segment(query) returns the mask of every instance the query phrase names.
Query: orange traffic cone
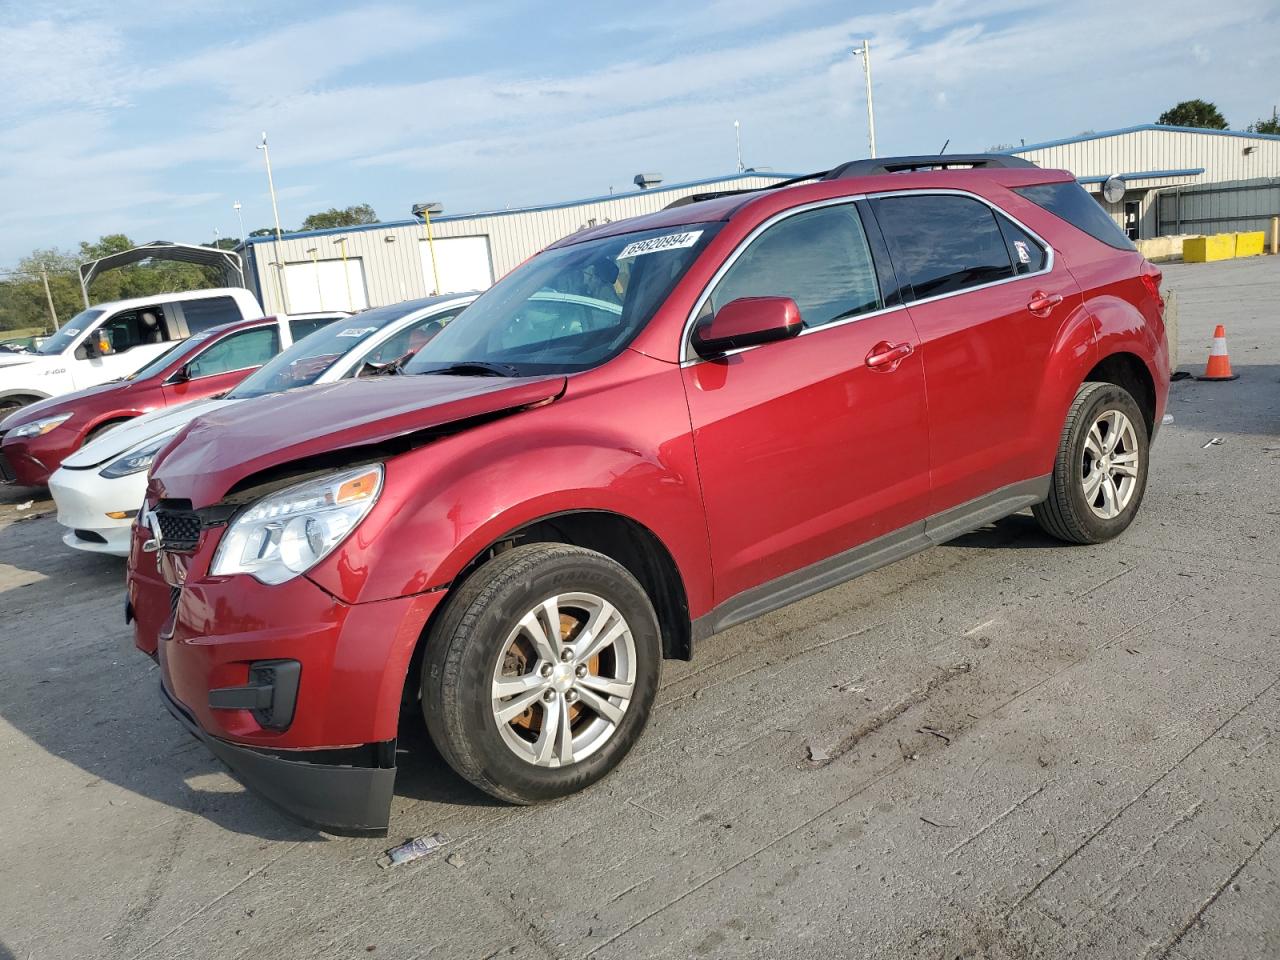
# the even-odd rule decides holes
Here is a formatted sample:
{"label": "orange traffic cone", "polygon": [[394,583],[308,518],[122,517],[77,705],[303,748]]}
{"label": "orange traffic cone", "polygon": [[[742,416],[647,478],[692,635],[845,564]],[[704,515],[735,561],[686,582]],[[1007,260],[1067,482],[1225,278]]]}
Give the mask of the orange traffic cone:
{"label": "orange traffic cone", "polygon": [[1215,329],[1213,342],[1204,374],[1196,378],[1202,381],[1228,381],[1238,379],[1238,375],[1232,372],[1226,341],[1224,325],[1218,324]]}

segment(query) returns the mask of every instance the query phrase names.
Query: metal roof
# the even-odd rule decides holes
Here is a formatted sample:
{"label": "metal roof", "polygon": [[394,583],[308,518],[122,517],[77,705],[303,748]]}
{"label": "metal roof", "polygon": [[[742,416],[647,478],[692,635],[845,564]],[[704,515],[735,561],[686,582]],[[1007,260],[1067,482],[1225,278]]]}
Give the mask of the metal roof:
{"label": "metal roof", "polygon": [[[1126,182],[1136,180],[1190,176],[1197,176],[1205,173],[1205,168],[1195,168],[1163,170],[1115,174],[1117,178]],[[1076,179],[1080,184],[1104,183],[1110,177],[1106,175],[1080,177]]]}
{"label": "metal roof", "polygon": [[226,285],[244,286],[243,262],[238,253],[218,248],[165,241],[155,241],[81,264],[79,271],[85,306],[89,306],[88,287],[96,276],[105,271],[148,260],[163,260],[193,263],[206,266],[218,266],[222,268]]}
{"label": "metal roof", "polygon": [[1280,140],[1280,135],[1267,134],[1230,130],[1219,130],[1149,123],[1105,131],[1089,133],[1071,137],[1008,148],[997,152],[1007,154],[1021,154],[1025,152],[1146,131],[1174,132],[1239,137],[1273,141]]}
{"label": "metal roof", "polygon": [[[433,224],[487,217],[492,217],[532,213],[616,200],[738,180],[750,176],[781,180],[793,179],[797,174],[755,171],[749,169],[741,173],[684,182],[643,190],[628,191],[553,203],[437,216],[431,218]],[[422,225],[422,219],[408,219],[307,231],[282,232],[281,240],[303,238]],[[274,242],[276,238],[274,233],[263,236],[247,238],[245,244],[249,246]]]}

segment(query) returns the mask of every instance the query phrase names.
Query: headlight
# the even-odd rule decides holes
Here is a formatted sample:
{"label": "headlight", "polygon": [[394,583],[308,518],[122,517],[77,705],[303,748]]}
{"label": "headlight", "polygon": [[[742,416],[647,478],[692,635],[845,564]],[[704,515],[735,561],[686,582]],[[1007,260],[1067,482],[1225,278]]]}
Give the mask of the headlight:
{"label": "headlight", "polygon": [[146,470],[152,465],[158,452],[173,438],[175,432],[167,433],[145,445],[134,448],[113,461],[100,471],[100,476],[110,479],[116,479]]}
{"label": "headlight", "polygon": [[13,438],[24,438],[41,436],[49,432],[66,421],[73,415],[69,412],[64,414],[42,418],[15,428],[8,432],[7,436]]}
{"label": "headlight", "polygon": [[329,475],[278,491],[253,504],[233,521],[221,540],[211,568],[212,575],[248,573],[265,584],[280,584],[308,570],[326,556],[363,520],[378,499],[383,479],[383,466],[376,464]]}

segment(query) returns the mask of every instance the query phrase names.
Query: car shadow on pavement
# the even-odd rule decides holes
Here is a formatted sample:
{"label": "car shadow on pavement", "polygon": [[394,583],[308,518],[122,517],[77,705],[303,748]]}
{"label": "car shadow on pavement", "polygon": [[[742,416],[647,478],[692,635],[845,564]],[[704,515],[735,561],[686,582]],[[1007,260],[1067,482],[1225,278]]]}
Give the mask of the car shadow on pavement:
{"label": "car shadow on pavement", "polygon": [[[0,677],[0,725],[11,725],[39,749],[80,769],[86,777],[31,756],[18,759],[26,769],[43,769],[60,783],[93,789],[105,782],[174,809],[212,821],[226,830],[270,840],[322,840],[322,833],[295,824],[264,801],[242,788],[203,744],[188,735],[163,707],[158,690],[158,666],[132,646],[132,632],[123,619],[125,563],[119,558],[74,551],[58,543],[58,528],[50,518],[0,525]],[[453,805],[498,805],[455,773],[434,748],[420,720],[410,717],[398,752],[397,797]]]}

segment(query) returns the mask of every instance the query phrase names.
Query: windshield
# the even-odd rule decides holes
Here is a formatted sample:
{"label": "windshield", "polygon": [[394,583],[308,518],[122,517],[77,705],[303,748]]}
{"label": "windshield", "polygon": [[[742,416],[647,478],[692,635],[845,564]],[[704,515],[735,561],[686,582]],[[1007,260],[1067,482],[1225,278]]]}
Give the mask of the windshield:
{"label": "windshield", "polygon": [[336,361],[389,324],[430,304],[428,300],[416,300],[372,309],[329,325],[299,340],[245,380],[226,396],[235,399],[250,398],[312,384]]}
{"label": "windshield", "polygon": [[623,234],[546,251],[526,262],[489,289],[456,320],[422,348],[404,368],[405,375],[438,371],[457,365],[491,364],[521,376],[575,372],[591,368],[617,355],[644,326],[692,262],[721,227],[721,223],[706,223]]}
{"label": "windshield", "polygon": [[52,355],[61,354],[77,337],[91,326],[106,312],[101,309],[87,309],[77,314],[35,350],[40,355]]}

